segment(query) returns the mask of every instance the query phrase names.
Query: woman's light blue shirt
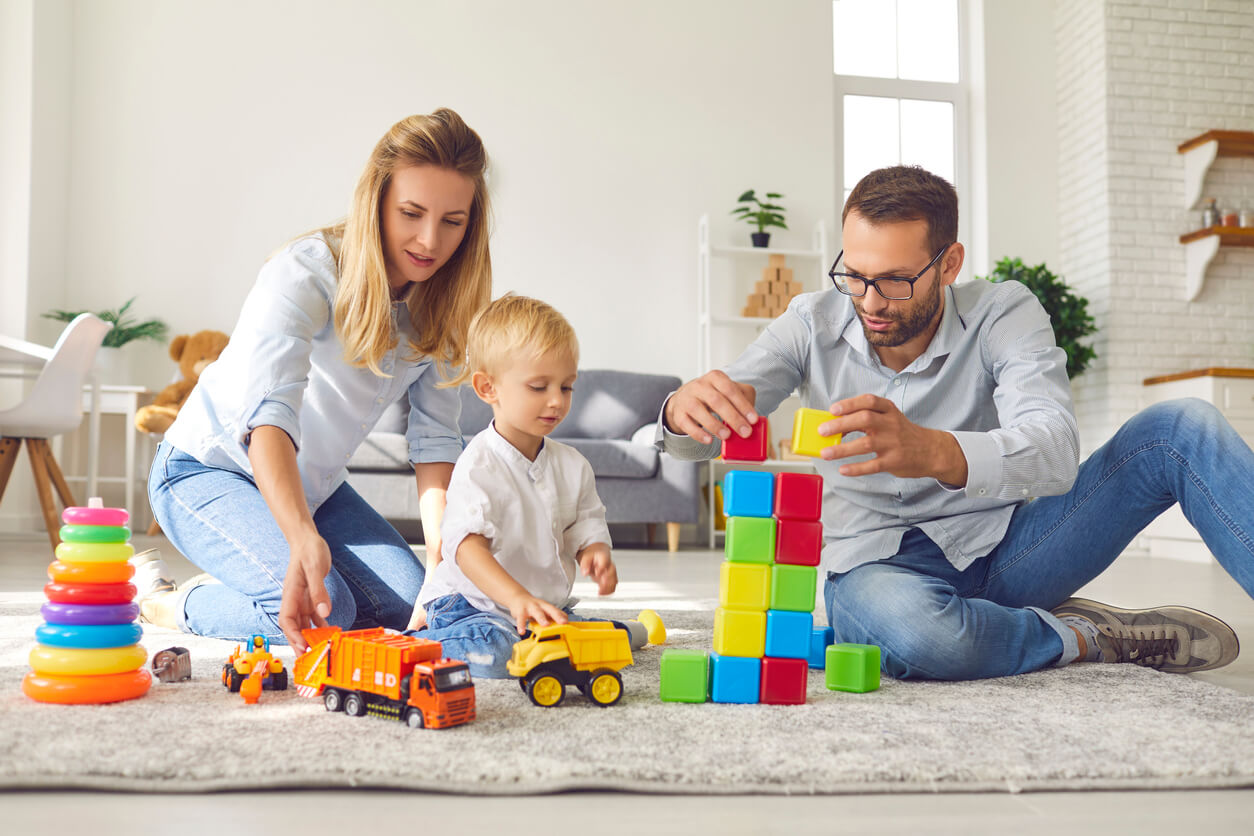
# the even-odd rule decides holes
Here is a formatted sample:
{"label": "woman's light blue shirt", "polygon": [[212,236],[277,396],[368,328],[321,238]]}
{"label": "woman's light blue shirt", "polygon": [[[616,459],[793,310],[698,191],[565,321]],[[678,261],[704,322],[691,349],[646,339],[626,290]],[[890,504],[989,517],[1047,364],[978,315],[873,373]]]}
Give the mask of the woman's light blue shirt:
{"label": "woman's light blue shirt", "polygon": [[280,427],[292,438],[308,506],[312,512],[346,480],[346,464],[387,407],[407,391],[411,405],[406,435],[411,463],[455,462],[464,445],[458,426],[460,403],[456,388],[436,388],[441,378],[431,357],[411,358],[410,338],[415,334],[405,303],[393,303],[393,322],[399,340],[380,364],[386,378],[348,364],[334,327],[332,307],[339,273],[331,249],[319,234],[293,241],[263,266],[222,356],[207,367],[166,435],[166,440],[205,464],[252,476],[246,441],[252,429],[265,424]]}

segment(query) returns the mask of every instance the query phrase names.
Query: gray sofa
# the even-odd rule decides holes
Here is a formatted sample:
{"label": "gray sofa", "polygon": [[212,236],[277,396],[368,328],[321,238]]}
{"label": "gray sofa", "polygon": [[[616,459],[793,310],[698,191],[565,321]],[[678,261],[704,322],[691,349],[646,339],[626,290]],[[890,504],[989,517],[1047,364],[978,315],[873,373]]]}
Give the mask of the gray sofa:
{"label": "gray sofa", "polygon": [[[571,411],[551,436],[577,449],[592,465],[600,498],[605,505],[609,524],[645,523],[651,543],[655,523],[666,523],[668,550],[677,550],[681,523],[697,523],[700,514],[699,463],[682,461],[657,451],[652,445],[653,427],[665,397],[682,383],[677,377],[608,370],[580,370]],[[406,396],[389,408],[348,464],[350,484],[377,510],[408,536],[417,536],[421,531],[416,484],[404,436],[409,406]],[[467,385],[460,389],[462,404],[461,431],[467,440],[487,426],[492,418],[491,408],[479,400]]]}

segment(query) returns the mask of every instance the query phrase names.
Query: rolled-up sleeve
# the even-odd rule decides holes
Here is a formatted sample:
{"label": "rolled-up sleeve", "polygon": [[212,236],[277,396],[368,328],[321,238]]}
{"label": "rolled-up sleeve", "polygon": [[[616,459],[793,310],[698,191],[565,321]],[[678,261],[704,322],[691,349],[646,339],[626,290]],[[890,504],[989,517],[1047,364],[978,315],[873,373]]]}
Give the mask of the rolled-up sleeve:
{"label": "rolled-up sleeve", "polygon": [[231,341],[250,358],[241,387],[246,393],[241,412],[244,435],[259,426],[270,425],[284,429],[299,450],[301,442],[299,414],[308,384],[314,337],[331,325],[331,301],[327,289],[334,286],[334,275],[327,275],[328,265],[300,247],[292,247],[277,255],[262,268],[258,281],[246,300]]}
{"label": "rolled-up sleeve", "polygon": [[461,401],[456,387],[439,388],[441,379],[435,363],[431,362],[409,389],[410,409],[406,434],[409,461],[414,464],[437,462],[456,462],[465,445],[459,427]]}
{"label": "rolled-up sleeve", "polygon": [[444,559],[456,565],[456,554],[459,546],[467,536],[478,534],[493,542],[497,537],[497,526],[491,518],[492,500],[487,486],[475,483],[477,474],[472,473],[461,479],[464,474],[456,474],[447,493],[447,504],[441,524],[441,554]]}
{"label": "rolled-up sleeve", "polygon": [[612,545],[606,518],[606,509],[595,489],[595,476],[591,466],[583,457],[577,454],[579,470],[578,477],[580,487],[575,520],[563,531],[564,553],[575,555],[584,548],[598,542]]}

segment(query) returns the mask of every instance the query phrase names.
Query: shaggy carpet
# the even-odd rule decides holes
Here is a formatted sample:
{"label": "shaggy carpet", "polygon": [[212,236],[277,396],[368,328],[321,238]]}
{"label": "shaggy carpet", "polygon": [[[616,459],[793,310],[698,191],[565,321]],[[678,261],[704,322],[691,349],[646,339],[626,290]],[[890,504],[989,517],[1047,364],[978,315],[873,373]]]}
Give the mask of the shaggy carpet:
{"label": "shaggy carpet", "polygon": [[[150,653],[176,643],[192,650],[194,678],[178,684],[156,683],[144,699],[103,706],[44,705],[25,698],[19,689],[38,619],[38,602],[0,602],[0,788],[86,788],[168,792],[307,787],[373,787],[474,794],[524,794],[576,790],[616,790],[664,793],[855,793],[1184,788],[1254,786],[1254,698],[1192,679],[1123,665],[1080,665],[1004,679],[962,683],[885,682],[880,690],[862,695],[827,691],[821,671],[811,671],[806,706],[665,704],[657,699],[660,649],[648,647],[624,673],[625,698],[611,709],[598,708],[572,688],[563,704],[550,710],[534,707],[513,681],[476,681],[478,719],[448,730],[412,730],[397,722],[327,713],[319,701],[290,691],[264,693],[259,704],[250,706],[223,688],[217,675],[233,644],[149,628],[143,641]],[[662,612],[670,630],[669,647],[710,647],[712,612]]]}

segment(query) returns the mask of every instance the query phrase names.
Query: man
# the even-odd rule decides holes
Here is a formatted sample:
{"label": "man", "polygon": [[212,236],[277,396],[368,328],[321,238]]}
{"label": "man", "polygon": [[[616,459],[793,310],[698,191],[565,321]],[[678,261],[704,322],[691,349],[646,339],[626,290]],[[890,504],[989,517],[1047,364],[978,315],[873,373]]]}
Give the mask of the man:
{"label": "man", "polygon": [[1213,407],[1197,399],[1160,404],[1138,414],[1078,469],[1078,436],[1062,349],[1056,347],[1047,314],[1024,285],[978,281],[955,285],[965,254],[957,238],[957,197],[950,183],[915,166],[872,171],[852,191],[843,211],[843,252],[830,272],[835,289],[799,296],[726,371],[712,371],[685,384],[669,398],[659,419],[658,440],[663,449],[685,459],[711,458],[732,431],[747,437],[751,424],[797,390],[804,405],[832,411],[820,434],[845,433],[842,443],[824,450],[816,468],[824,478],[825,596],[827,615],[839,641],[880,645],[885,672],[895,677],[957,680],[1007,675],[1080,661],[1134,662],[1173,672],[1201,671],[1229,664],[1238,654],[1237,637],[1216,617],[1180,606],[1130,611],[1069,596],[1107,567],[1146,524],[1177,501],[1224,568],[1254,596],[1254,454]]}

